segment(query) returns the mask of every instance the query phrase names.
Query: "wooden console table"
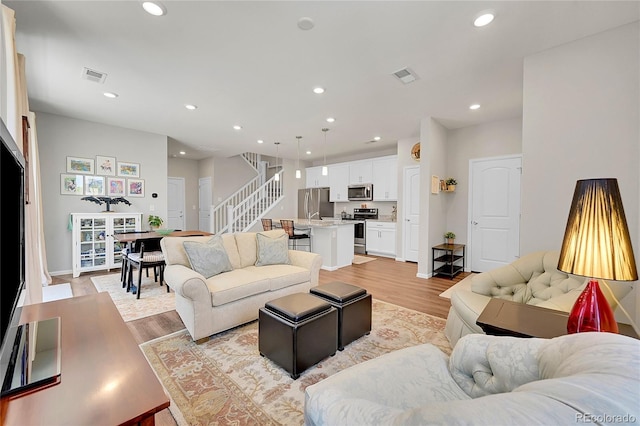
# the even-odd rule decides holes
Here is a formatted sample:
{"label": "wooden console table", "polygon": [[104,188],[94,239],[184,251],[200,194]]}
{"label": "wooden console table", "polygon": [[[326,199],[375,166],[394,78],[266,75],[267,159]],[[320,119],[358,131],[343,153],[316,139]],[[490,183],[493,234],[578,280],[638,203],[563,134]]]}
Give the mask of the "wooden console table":
{"label": "wooden console table", "polygon": [[60,316],[61,336],[61,382],[53,386],[20,396],[2,398],[0,405],[3,425],[135,425],[154,425],[154,414],[169,406],[169,399],[107,292],[26,306],[22,310],[21,322],[26,322]]}
{"label": "wooden console table", "polygon": [[[497,298],[492,298],[475,322],[481,327],[486,334],[494,335],[525,337],[552,338],[567,334],[567,323],[569,314],[566,312],[554,310]],[[618,323],[620,334],[638,338],[631,325]]]}

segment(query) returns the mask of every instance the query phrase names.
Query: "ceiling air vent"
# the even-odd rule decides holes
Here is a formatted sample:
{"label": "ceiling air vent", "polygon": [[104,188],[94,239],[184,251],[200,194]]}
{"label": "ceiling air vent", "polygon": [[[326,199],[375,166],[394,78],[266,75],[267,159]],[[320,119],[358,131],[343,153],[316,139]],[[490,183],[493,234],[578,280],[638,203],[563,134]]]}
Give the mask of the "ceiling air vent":
{"label": "ceiling air vent", "polygon": [[404,68],[393,73],[394,78],[395,77],[404,84],[406,84],[410,83],[414,81],[418,78],[416,74],[408,68]]}
{"label": "ceiling air vent", "polygon": [[82,77],[87,80],[98,83],[104,83],[105,80],[107,76],[107,74],[105,73],[90,69],[85,67],[84,69],[83,67]]}

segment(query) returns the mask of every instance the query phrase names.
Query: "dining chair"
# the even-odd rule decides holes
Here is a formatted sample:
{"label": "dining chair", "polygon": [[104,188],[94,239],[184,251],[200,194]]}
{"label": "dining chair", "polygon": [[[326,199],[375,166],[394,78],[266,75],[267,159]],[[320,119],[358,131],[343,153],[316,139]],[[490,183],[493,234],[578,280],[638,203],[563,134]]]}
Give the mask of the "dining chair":
{"label": "dining chair", "polygon": [[264,231],[268,231],[273,229],[273,226],[272,219],[268,219],[264,218],[262,220],[261,218],[262,226]]}
{"label": "dining chair", "polygon": [[[127,291],[133,291],[137,299],[140,299],[141,289],[141,285],[143,269],[148,272],[148,268],[154,268],[154,280],[158,282],[158,274],[160,279],[160,285],[164,285],[164,271],[165,263],[164,256],[160,247],[160,239],[148,239],[144,241],[136,241],[132,250],[127,256],[128,270]],[[138,274],[137,287],[132,285],[133,279],[133,268],[138,269]],[[170,291],[168,284],[167,286],[167,292]]]}
{"label": "dining chair", "polygon": [[[127,279],[128,273],[127,269],[128,263],[127,257],[131,249],[131,243],[124,244],[119,242],[115,242],[120,246],[121,270],[121,275],[120,277],[123,289],[127,286]],[[130,233],[147,233],[150,231],[114,231],[114,234],[120,235]]]}
{"label": "dining chair", "polygon": [[280,222],[283,230],[286,232],[289,238],[289,241],[292,245],[294,250],[298,249],[299,241],[307,239],[308,244],[301,246],[308,247],[308,251],[311,251],[311,241],[310,228],[298,229],[295,228],[293,220],[281,220]]}

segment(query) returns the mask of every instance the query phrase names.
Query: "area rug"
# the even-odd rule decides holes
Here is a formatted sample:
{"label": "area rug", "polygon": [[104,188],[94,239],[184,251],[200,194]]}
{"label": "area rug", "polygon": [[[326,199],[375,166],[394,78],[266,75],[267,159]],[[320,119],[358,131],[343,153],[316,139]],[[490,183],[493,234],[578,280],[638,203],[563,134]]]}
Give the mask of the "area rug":
{"label": "area rug", "polygon": [[349,367],[359,363],[399,349],[425,343],[432,343],[448,354],[452,351],[444,334],[445,320],[384,302],[373,300],[372,333],[346,346],[344,350],[303,372],[297,380],[292,380],[288,373],[266,358],[259,355],[258,346],[258,323],[254,322],[213,336],[210,340],[199,345],[194,343],[186,330],[145,343],[141,347],[150,364],[163,384],[171,400],[170,410],[179,425],[251,425],[303,425],[304,393],[306,387]]}
{"label": "area rug", "polygon": [[362,264],[376,260],[376,258],[370,257],[361,256],[357,255],[354,255],[354,260],[353,258],[352,264],[356,264],[357,265]]}
{"label": "area rug", "polygon": [[166,286],[154,281],[152,272],[148,278],[143,275],[142,286],[142,291],[138,300],[136,296],[122,288],[122,284],[120,280],[120,274],[115,274],[91,277],[91,279],[98,292],[108,292],[125,322],[134,320],[157,314],[175,309],[175,293],[171,291],[167,293]]}

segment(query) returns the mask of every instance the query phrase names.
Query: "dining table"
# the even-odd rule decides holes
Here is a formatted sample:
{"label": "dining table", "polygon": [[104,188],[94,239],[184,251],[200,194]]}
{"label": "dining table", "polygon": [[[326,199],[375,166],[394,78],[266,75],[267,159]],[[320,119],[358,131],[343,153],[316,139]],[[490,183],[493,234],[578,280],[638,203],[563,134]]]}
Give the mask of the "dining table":
{"label": "dining table", "polygon": [[[115,233],[113,236],[114,240],[119,243],[124,247],[126,246],[130,254],[138,241],[158,241],[165,237],[178,237],[201,236],[215,235],[207,231],[193,230],[187,230],[185,231],[175,231],[168,233],[153,231],[143,231],[133,232]],[[133,289],[135,294],[137,287],[130,282],[125,284],[127,278],[127,267],[123,258],[121,279],[123,283],[123,287],[126,286],[127,290]]]}

